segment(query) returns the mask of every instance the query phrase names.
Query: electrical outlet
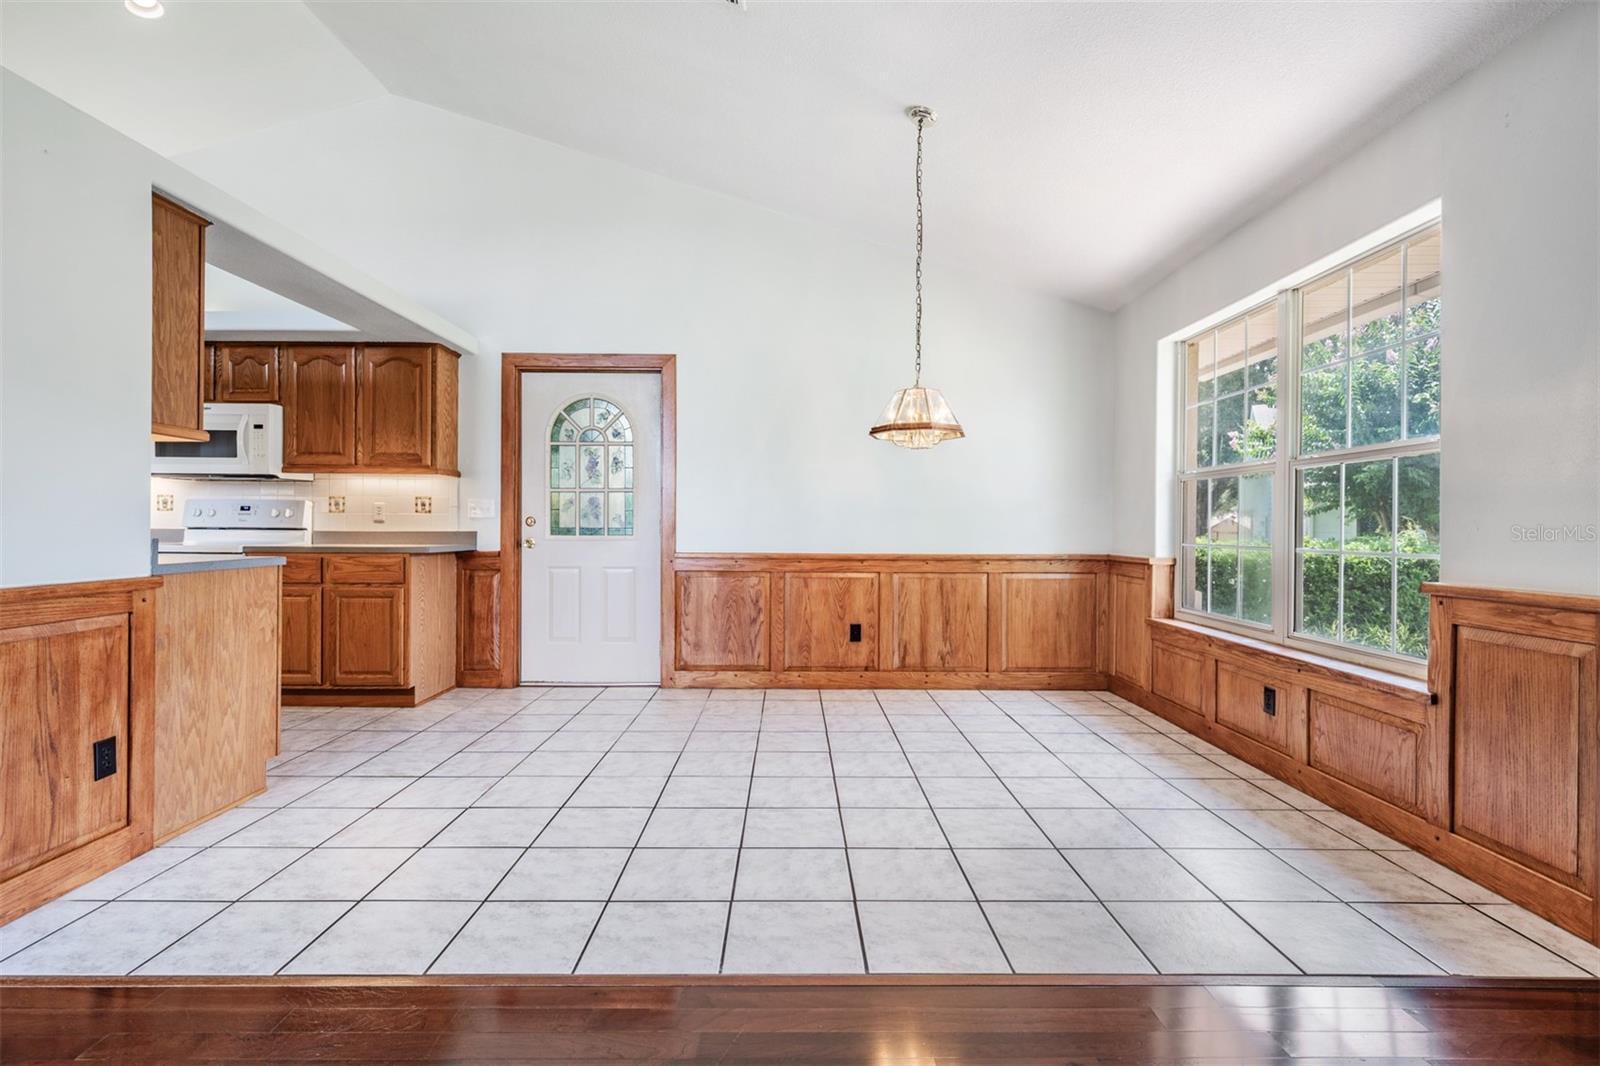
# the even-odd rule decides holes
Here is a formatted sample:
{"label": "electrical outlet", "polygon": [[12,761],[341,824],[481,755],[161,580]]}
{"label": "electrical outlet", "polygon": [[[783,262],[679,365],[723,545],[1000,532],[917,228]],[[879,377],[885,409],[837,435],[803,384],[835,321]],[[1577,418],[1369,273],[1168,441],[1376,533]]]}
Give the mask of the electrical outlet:
{"label": "electrical outlet", "polygon": [[380,499],[374,499],[372,502],[372,521],[377,524],[386,523],[387,505],[387,501]]}
{"label": "electrical outlet", "polygon": [[155,500],[155,510],[158,512],[171,512],[175,510],[175,498],[173,494],[167,493],[161,493],[156,495]]}
{"label": "electrical outlet", "polygon": [[1265,714],[1276,717],[1276,690],[1271,687],[1263,686],[1263,710]]}
{"label": "electrical outlet", "polygon": [[117,773],[116,736],[111,736],[93,743],[92,748],[93,770],[93,779],[97,781]]}
{"label": "electrical outlet", "polygon": [[414,497],[414,501],[413,514],[431,514],[433,509],[433,504],[432,497],[428,495],[419,495]]}
{"label": "electrical outlet", "polygon": [[331,514],[342,514],[346,512],[346,497],[342,495],[330,495],[327,499],[327,512]]}

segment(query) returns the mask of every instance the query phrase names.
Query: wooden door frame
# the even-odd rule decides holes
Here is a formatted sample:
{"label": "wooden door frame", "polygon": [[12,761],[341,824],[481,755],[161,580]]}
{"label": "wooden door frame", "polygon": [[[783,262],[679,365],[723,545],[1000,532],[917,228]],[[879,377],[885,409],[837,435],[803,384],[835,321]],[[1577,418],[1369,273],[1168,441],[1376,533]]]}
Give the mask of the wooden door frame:
{"label": "wooden door frame", "polygon": [[675,644],[675,613],[673,609],[673,564],[676,548],[676,358],[673,354],[502,353],[501,403],[500,566],[504,588],[499,609],[505,651],[501,664],[501,688],[520,685],[522,581],[521,544],[522,423],[521,376],[533,372],[603,373],[608,372],[652,372],[660,374],[661,389],[660,556],[660,653],[661,684],[669,682]]}

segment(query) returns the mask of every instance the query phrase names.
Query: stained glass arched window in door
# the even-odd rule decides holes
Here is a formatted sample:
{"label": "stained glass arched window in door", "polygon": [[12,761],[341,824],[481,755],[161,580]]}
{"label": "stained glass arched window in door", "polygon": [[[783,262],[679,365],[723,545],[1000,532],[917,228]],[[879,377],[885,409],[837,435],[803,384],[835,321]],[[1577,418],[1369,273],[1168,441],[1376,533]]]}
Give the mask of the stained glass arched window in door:
{"label": "stained glass arched window in door", "polygon": [[549,536],[632,536],[634,532],[634,457],[633,434],[628,418],[617,404],[597,396],[585,396],[565,405],[552,422],[549,435],[549,479],[550,517]]}

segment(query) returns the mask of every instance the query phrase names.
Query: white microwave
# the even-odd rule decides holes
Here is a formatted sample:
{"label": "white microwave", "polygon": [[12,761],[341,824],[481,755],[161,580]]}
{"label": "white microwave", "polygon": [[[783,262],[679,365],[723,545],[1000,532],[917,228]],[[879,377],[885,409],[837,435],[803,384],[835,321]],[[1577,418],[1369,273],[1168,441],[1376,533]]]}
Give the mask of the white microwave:
{"label": "white microwave", "polygon": [[209,403],[204,405],[204,428],[210,438],[205,441],[157,441],[153,443],[152,473],[159,476],[202,478],[235,478],[311,480],[312,474],[283,473],[283,410],[278,404]]}

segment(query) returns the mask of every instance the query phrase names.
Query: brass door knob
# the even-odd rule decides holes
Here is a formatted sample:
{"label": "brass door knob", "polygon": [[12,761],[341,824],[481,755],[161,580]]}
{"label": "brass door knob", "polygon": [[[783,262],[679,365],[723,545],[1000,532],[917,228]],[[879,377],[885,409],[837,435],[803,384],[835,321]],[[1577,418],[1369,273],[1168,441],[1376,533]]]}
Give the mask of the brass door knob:
{"label": "brass door knob", "polygon": [[524,549],[532,549],[535,545],[533,538],[525,538],[523,542]]}

